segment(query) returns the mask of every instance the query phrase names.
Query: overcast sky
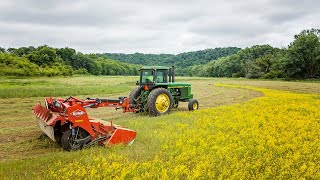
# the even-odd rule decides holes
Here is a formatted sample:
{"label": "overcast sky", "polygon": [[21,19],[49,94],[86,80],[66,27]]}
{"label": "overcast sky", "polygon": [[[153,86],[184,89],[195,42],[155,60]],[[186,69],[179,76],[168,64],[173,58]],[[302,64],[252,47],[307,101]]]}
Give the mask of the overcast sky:
{"label": "overcast sky", "polygon": [[55,47],[71,47],[84,53],[115,52],[132,53],[136,52],[149,53],[177,53],[204,49],[209,48],[234,46],[242,48],[258,44],[268,44],[279,47],[284,47],[293,41],[293,36],[304,29],[315,28],[320,28],[320,1],[304,0],[231,0],[227,1],[203,0],[115,0],[68,1],[58,0],[5,0],[0,2],[0,47],[38,46],[45,44]]}

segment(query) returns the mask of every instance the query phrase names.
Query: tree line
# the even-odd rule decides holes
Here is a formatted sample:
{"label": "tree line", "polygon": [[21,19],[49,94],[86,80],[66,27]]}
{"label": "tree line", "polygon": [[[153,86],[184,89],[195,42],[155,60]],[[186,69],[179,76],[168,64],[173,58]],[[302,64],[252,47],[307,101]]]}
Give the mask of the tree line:
{"label": "tree line", "polygon": [[61,75],[68,76],[75,74],[110,75],[138,75],[138,70],[141,65],[151,65],[176,66],[176,75],[189,76],[222,77],[268,78],[293,78],[297,79],[320,78],[320,30],[317,29],[304,30],[294,36],[294,41],[284,48],[278,48],[267,45],[257,45],[243,49],[233,47],[209,49],[191,52],[180,53],[176,55],[170,54],[147,54],[139,53],[129,54],[115,53],[93,54],[83,54],[67,47],[63,48],[53,48],[46,45],[37,47],[29,46],[30,47],[10,48],[6,49],[0,47],[0,75],[25,76],[57,76]]}
{"label": "tree line", "polygon": [[17,76],[69,76],[75,74],[109,75],[137,75],[138,73],[139,66],[121,62],[103,57],[99,57],[94,54],[83,54],[67,47],[63,48],[55,48],[45,45],[37,47],[29,46],[30,47],[10,48],[7,49],[0,47],[0,75]]}
{"label": "tree line", "polygon": [[320,29],[311,29],[309,30],[305,30],[294,36],[294,41],[286,48],[276,48],[269,45],[257,45],[240,50],[235,54],[212,61],[204,65],[196,65],[188,68],[189,76],[225,77],[235,77],[258,78],[288,78],[301,79],[320,78]]}
{"label": "tree line", "polygon": [[154,65],[165,66],[169,66],[174,65],[176,68],[176,75],[188,75],[188,67],[195,65],[205,64],[213,60],[230,55],[237,53],[241,49],[236,47],[227,47],[225,48],[218,48],[187,52],[181,53],[176,55],[172,54],[150,54],[136,53],[132,54],[116,53],[109,53],[97,54],[97,56],[102,57],[109,58],[133,64],[147,65],[151,66]]}

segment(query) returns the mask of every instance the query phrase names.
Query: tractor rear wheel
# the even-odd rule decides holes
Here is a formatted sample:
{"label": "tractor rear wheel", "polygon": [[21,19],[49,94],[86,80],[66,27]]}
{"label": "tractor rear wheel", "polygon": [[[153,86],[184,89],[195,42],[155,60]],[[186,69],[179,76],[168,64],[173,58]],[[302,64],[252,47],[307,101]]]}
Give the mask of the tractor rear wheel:
{"label": "tractor rear wheel", "polygon": [[130,100],[130,104],[137,104],[136,99],[140,96],[141,92],[141,87],[139,86],[137,87],[135,87],[132,91],[129,96]]}
{"label": "tractor rear wheel", "polygon": [[63,134],[61,138],[61,144],[64,150],[70,151],[73,150],[77,150],[82,149],[83,145],[80,144],[75,142],[74,140],[81,139],[82,139],[88,136],[88,133],[86,131],[79,127],[78,127],[74,129],[75,131],[75,136],[73,140],[72,135],[72,131],[71,129],[67,129]]}
{"label": "tractor rear wheel", "polygon": [[169,114],[171,110],[173,101],[173,98],[169,91],[163,88],[158,88],[153,90],[152,90],[148,96],[147,101],[147,107],[149,114],[153,116],[157,116],[167,114]]}
{"label": "tractor rear wheel", "polygon": [[195,99],[190,99],[188,105],[189,112],[190,111],[195,110],[199,108],[199,104],[197,100]]}

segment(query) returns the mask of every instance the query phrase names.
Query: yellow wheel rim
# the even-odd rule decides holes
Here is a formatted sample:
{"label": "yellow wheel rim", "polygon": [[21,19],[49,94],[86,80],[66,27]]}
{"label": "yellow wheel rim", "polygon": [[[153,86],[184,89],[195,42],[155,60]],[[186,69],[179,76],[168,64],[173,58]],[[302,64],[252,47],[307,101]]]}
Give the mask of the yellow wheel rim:
{"label": "yellow wheel rim", "polygon": [[156,102],[156,109],[159,111],[157,112],[163,113],[167,111],[170,105],[170,101],[169,97],[165,94],[163,94],[165,93],[161,94],[157,97]]}
{"label": "yellow wheel rim", "polygon": [[193,104],[193,109],[197,109],[198,107],[198,105],[195,101]]}

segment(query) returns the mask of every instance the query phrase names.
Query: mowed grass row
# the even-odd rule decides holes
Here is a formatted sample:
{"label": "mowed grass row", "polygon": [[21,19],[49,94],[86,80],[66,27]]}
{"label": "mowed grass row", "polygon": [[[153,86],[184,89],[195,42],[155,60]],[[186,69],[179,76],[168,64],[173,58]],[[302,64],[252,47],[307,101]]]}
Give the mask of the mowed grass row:
{"label": "mowed grass row", "polygon": [[0,98],[23,98],[34,97],[59,96],[80,95],[84,95],[101,94],[105,95],[130,91],[135,82],[136,77],[111,77],[80,76],[80,77],[66,78],[49,78],[45,77],[41,78],[16,79],[8,78],[3,78],[0,83]]}

